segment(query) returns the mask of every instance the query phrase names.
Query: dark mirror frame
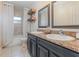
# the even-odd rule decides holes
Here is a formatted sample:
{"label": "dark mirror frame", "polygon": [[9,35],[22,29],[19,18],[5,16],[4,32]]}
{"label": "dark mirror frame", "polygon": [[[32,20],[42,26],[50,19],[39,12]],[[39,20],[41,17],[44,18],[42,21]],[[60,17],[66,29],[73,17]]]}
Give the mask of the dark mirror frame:
{"label": "dark mirror frame", "polygon": [[79,25],[68,25],[66,26],[67,25],[58,26],[54,26],[54,19],[53,14],[54,16],[53,11],[54,13],[53,8],[54,8],[53,4],[57,2],[56,1],[52,1],[54,2],[51,2],[51,17],[52,23],[51,24],[52,28],[64,28],[75,29],[79,29]]}
{"label": "dark mirror frame", "polygon": [[[39,10],[38,11],[38,28],[45,28],[50,27],[50,4],[47,5]],[[46,26],[40,26],[40,20],[41,22],[39,15],[40,12],[46,8],[48,7],[48,25]]]}

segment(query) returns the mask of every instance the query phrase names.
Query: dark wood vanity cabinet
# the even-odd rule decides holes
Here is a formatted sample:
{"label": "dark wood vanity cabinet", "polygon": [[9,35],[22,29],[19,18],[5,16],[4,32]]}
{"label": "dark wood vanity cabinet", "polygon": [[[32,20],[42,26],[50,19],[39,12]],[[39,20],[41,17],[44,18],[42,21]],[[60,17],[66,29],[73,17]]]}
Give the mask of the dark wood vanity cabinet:
{"label": "dark wood vanity cabinet", "polygon": [[28,34],[28,38],[27,43],[28,50],[31,56],[36,57],[79,57],[79,53],[66,48],[58,45],[45,40],[45,39],[40,38],[31,34]]}

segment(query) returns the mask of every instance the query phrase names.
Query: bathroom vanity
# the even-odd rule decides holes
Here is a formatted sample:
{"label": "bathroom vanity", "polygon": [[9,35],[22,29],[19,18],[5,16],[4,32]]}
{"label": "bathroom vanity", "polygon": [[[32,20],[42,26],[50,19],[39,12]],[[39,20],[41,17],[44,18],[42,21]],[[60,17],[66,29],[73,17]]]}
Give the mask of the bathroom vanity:
{"label": "bathroom vanity", "polygon": [[46,34],[43,34],[39,33],[41,34],[33,33],[28,33],[27,47],[29,52],[32,57],[78,57],[79,55],[79,51],[77,47],[79,47],[79,46],[75,47],[75,45],[71,45],[71,42],[75,42],[73,41],[60,41],[48,39],[46,36]]}

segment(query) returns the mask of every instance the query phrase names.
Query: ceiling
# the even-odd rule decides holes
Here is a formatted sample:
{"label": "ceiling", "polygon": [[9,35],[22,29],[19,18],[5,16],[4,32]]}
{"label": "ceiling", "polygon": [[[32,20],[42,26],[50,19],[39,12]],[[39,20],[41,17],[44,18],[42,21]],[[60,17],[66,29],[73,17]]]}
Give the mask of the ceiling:
{"label": "ceiling", "polygon": [[17,7],[22,9],[25,8],[29,8],[29,9],[39,4],[40,6],[41,3],[45,4],[43,3],[48,3],[48,1],[4,1],[12,4],[14,4],[15,8],[17,8]]}
{"label": "ceiling", "polygon": [[27,8],[31,8],[33,5],[34,3],[35,5],[36,1],[6,1],[6,2],[14,4],[14,6],[22,8],[26,7]]}

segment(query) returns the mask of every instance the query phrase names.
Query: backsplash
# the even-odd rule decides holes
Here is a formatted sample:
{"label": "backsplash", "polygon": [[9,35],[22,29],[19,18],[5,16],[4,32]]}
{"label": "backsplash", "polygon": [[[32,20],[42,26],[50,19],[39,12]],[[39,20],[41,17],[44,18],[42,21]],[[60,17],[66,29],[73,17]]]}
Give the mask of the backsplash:
{"label": "backsplash", "polygon": [[[68,36],[76,37],[76,32],[68,31],[63,31],[65,35],[70,35]],[[52,30],[51,29],[52,33],[59,34],[59,29],[58,31],[56,30]]]}
{"label": "backsplash", "polygon": [[[45,32],[43,31],[47,32],[45,31],[56,34],[59,34],[59,30],[61,30],[63,29],[58,29],[54,30],[56,29],[46,28],[41,28],[37,29],[37,31],[41,31]],[[68,35],[76,38],[77,37],[79,36],[76,36],[77,32],[73,31],[64,30],[63,31],[65,35]],[[48,30],[49,30],[50,31],[48,31]]]}
{"label": "backsplash", "polygon": [[79,32],[76,33],[76,38],[79,39]]}

